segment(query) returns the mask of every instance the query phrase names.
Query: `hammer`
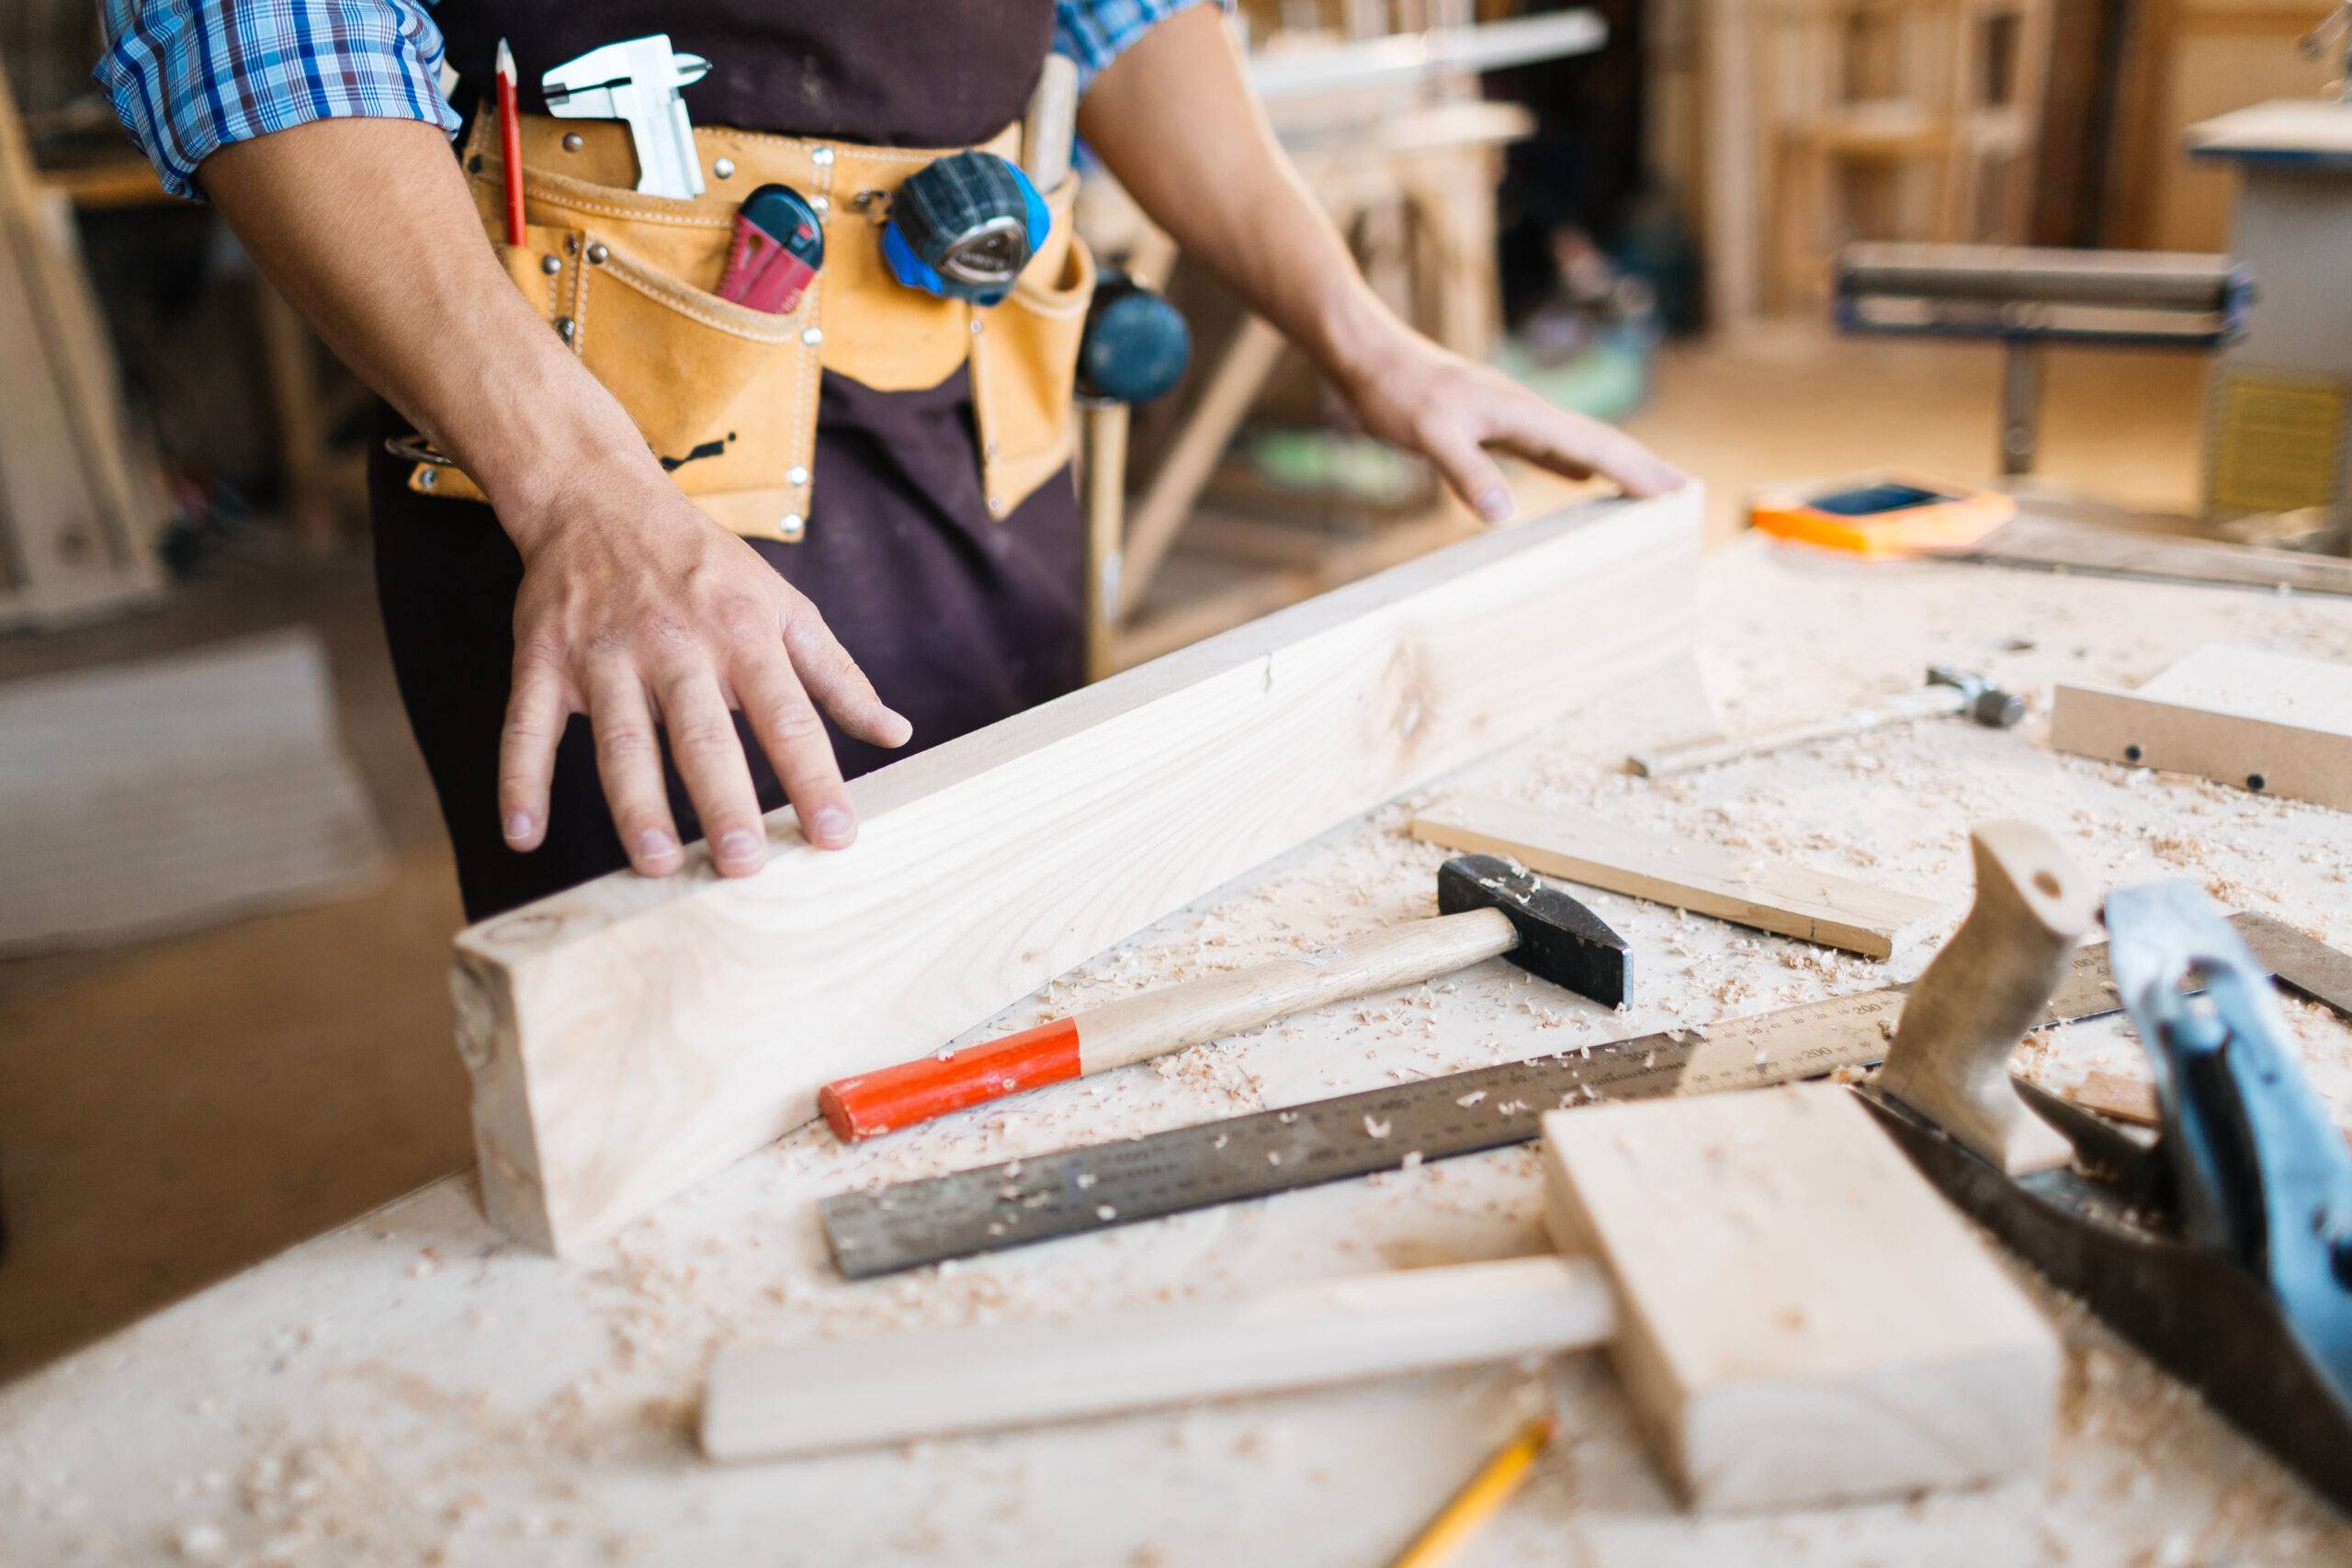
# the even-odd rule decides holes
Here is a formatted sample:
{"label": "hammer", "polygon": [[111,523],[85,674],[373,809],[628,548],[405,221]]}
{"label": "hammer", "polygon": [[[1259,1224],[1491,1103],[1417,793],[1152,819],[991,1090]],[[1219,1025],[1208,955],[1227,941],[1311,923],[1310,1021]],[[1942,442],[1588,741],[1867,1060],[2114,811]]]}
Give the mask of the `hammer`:
{"label": "hammer", "polygon": [[1630,993],[1633,962],[1626,942],[1587,907],[1499,857],[1471,853],[1448,860],[1437,874],[1440,916],[1374,931],[1334,946],[1159,988],[1004,1037],[834,1081],[820,1090],[819,1107],[840,1139],[855,1142],[1026,1089],[1100,1072],[1252,1029],[1295,1012],[1429,979],[1497,955],[1567,989],[1612,1008],[1623,1008]]}
{"label": "hammer", "polygon": [[2011,728],[2025,716],[2022,698],[1993,685],[1985,677],[1940,665],[1929,667],[1922,688],[1838,716],[1745,736],[1686,745],[1653,753],[1638,753],[1628,759],[1633,771],[1642,777],[1657,777],[1711,766],[1818,739],[1858,732],[1884,725],[1964,714],[1982,727]]}

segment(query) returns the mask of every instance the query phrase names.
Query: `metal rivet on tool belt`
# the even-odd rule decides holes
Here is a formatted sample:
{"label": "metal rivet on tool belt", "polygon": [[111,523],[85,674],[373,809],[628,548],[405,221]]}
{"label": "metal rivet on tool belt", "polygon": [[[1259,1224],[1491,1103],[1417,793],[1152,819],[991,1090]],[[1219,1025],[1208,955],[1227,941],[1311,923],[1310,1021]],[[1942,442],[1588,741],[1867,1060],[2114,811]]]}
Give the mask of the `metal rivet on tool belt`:
{"label": "metal rivet on tool belt", "polygon": [[797,487],[808,484],[810,478],[809,469],[804,466],[795,466],[787,470],[786,478],[788,484]]}
{"label": "metal rivet on tool belt", "polygon": [[586,259],[593,265],[602,265],[607,260],[609,253],[607,247],[601,242],[590,245],[586,253]]}
{"label": "metal rivet on tool belt", "polygon": [[819,167],[830,166],[834,161],[833,150],[826,146],[818,146],[811,150],[810,156],[812,164]]}
{"label": "metal rivet on tool belt", "polygon": [[724,157],[715,159],[712,164],[712,172],[715,177],[721,179],[731,178],[736,171],[736,165],[733,160]]}
{"label": "metal rivet on tool belt", "polygon": [[808,345],[813,346],[821,343],[823,335],[821,329],[812,325],[803,330],[800,335],[803,343]]}
{"label": "metal rivet on tool belt", "polygon": [[417,477],[416,482],[419,488],[428,490],[435,488],[437,484],[438,474],[436,469],[426,468]]}
{"label": "metal rivet on tool belt", "polygon": [[541,268],[544,274],[552,275],[560,273],[562,269],[563,264],[560,258],[553,254],[542,256]]}
{"label": "metal rivet on tool belt", "polygon": [[1002,497],[991,496],[987,499],[987,508],[991,516],[998,517],[1003,516],[1007,509]]}
{"label": "metal rivet on tool belt", "polygon": [[778,523],[779,536],[786,542],[796,542],[801,539],[805,533],[805,521],[800,514],[786,514]]}
{"label": "metal rivet on tool belt", "polygon": [[820,194],[808,197],[811,209],[821,216],[828,212],[830,208],[830,197]]}
{"label": "metal rivet on tool belt", "polygon": [[584,146],[584,138],[578,132],[568,132],[562,137],[560,145],[566,152],[577,152]]}
{"label": "metal rivet on tool belt", "polygon": [[553,324],[558,334],[566,344],[573,342],[576,331],[576,324],[573,319],[568,316],[555,318]]}
{"label": "metal rivet on tool belt", "polygon": [[983,321],[976,317],[970,321],[970,331],[975,335],[980,335],[984,333],[985,324]]}

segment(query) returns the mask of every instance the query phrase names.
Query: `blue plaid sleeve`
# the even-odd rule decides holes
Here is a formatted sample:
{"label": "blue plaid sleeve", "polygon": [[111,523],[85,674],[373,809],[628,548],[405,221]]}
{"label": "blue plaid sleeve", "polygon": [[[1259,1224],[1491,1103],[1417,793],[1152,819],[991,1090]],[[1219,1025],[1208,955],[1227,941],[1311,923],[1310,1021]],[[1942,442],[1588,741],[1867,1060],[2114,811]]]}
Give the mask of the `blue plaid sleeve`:
{"label": "blue plaid sleeve", "polygon": [[1069,58],[1078,65],[1080,89],[1098,73],[1158,23],[1202,0],[1057,0],[1055,51]]}
{"label": "blue plaid sleeve", "polygon": [[123,123],[174,195],[195,196],[191,181],[198,164],[221,146],[325,118],[392,118],[435,123],[453,135],[460,121],[440,93],[443,39],[417,0],[104,0],[106,50],[94,73]]}

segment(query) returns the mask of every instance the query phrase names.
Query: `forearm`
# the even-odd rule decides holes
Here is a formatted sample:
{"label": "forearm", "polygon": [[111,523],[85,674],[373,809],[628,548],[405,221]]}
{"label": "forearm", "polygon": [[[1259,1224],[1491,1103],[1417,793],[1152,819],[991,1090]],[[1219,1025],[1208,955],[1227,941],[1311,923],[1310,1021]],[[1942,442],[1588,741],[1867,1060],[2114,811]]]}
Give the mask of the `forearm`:
{"label": "forearm", "polygon": [[1094,79],[1080,103],[1080,133],[1148,215],[1176,240],[1189,259],[1201,262],[1326,371],[1345,376],[1394,337],[1396,320],[1363,281],[1339,233],[1275,140],[1216,6],[1203,4],[1159,24]]}
{"label": "forearm", "polygon": [[568,489],[616,477],[661,481],[661,472],[626,414],[531,309],[492,252],[458,165],[438,127],[411,121],[354,118],[320,121],[224,147],[201,164],[202,185],[266,275],[354,370],[479,481],[522,547],[559,514]]}

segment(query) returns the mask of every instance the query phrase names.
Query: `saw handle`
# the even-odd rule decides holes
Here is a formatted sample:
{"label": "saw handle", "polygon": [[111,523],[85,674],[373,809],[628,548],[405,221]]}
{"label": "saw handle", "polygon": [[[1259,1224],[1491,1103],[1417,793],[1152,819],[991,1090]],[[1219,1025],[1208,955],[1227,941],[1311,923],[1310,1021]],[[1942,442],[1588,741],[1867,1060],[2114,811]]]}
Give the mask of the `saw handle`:
{"label": "saw handle", "polygon": [[1498,908],[1483,908],[1384,928],[1330,948],[1178,983],[989,1042],[834,1081],[819,1091],[819,1109],[842,1141],[858,1141],[1023,1090],[1140,1061],[1184,1047],[1236,1034],[1318,1006],[1429,979],[1515,949],[1520,939],[1512,921]]}
{"label": "saw handle", "polygon": [[2047,832],[2024,821],[2006,820],[1981,825],[1971,835],[1977,890],[1970,912],[1909,992],[1876,1087],[2010,1175],[2068,1164],[2072,1150],[2063,1136],[2027,1110],[2008,1079],[2008,1058],[2025,1033],[2040,1023],[2098,905],[2090,880]]}

